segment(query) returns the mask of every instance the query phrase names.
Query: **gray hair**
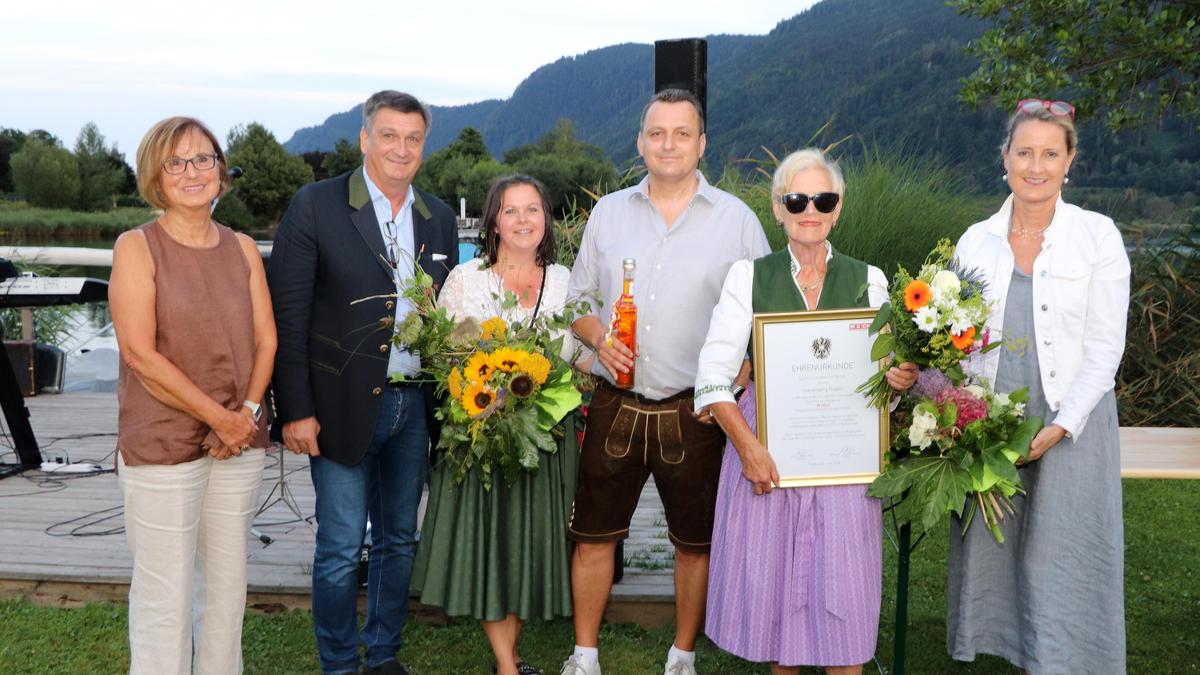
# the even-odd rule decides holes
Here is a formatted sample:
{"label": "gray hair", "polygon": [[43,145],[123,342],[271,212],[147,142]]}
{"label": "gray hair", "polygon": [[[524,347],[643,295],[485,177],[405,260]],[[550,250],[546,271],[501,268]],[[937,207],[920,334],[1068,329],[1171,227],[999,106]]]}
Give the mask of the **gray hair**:
{"label": "gray hair", "polygon": [[1009,118],[1005,140],[1001,147],[1002,153],[1006,153],[1011,147],[1012,140],[1016,130],[1022,123],[1032,120],[1036,120],[1053,123],[1062,128],[1065,134],[1065,138],[1068,154],[1075,151],[1077,143],[1077,134],[1073,118],[1068,115],[1055,115],[1048,108],[1040,107],[1032,112],[1019,109]]}
{"label": "gray hair", "polygon": [[695,108],[699,122],[699,134],[705,134],[705,119],[702,105],[698,97],[690,91],[677,88],[668,88],[655,93],[644,107],[641,114],[639,124],[639,134],[644,127],[646,118],[651,106],[656,102],[673,103],[688,102]]}
{"label": "gray hair", "polygon": [[421,115],[425,124],[427,134],[430,130],[432,118],[430,109],[424,102],[409,94],[392,90],[384,90],[372,94],[363,105],[362,110],[364,129],[371,130],[374,118],[379,109],[384,108],[391,109],[401,113],[417,113]]}
{"label": "gray hair", "polygon": [[821,150],[814,148],[807,148],[790,153],[784,158],[774,173],[772,187],[772,196],[777,199],[784,194],[789,184],[796,174],[802,171],[817,168],[824,169],[828,174],[834,190],[837,194],[844,196],[845,184],[843,174],[835,161],[829,159]]}

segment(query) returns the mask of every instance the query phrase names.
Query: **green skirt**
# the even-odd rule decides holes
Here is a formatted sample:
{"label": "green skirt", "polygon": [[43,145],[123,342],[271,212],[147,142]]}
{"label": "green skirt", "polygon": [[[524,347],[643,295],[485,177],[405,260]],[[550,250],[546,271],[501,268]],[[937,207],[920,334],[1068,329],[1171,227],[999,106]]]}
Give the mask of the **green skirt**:
{"label": "green skirt", "polygon": [[431,473],[430,490],[411,585],[423,604],[440,607],[450,616],[468,616],[487,621],[503,620],[510,612],[524,621],[532,618],[551,619],[572,614],[570,563],[566,530],[575,494],[578,467],[580,415],[576,410],[563,419],[564,435],[555,454],[541,454],[537,473],[522,472],[510,487],[498,473],[489,492],[471,474],[454,487],[450,469],[435,464]]}

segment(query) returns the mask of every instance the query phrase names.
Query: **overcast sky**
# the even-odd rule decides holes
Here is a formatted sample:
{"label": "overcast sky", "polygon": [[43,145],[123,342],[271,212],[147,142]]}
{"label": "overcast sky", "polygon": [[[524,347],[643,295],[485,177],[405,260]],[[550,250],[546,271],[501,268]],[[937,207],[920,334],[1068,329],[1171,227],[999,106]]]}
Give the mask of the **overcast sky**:
{"label": "overcast sky", "polygon": [[386,88],[406,90],[434,104],[449,105],[510,96],[517,84],[538,67],[557,59],[614,44],[717,34],[763,34],[817,0],[694,0],[685,3],[638,0],[603,0],[585,3],[566,0],[525,0],[516,4],[484,0],[407,2],[368,0],[363,2],[218,0],[197,3],[127,0],[113,2],[38,0],[3,2],[0,11],[0,126],[24,130],[45,128],[71,147],[82,125],[93,120],[110,143],[116,142],[132,165],[141,136],[155,121],[173,114],[197,115],[223,139],[232,125],[260,121],[283,143],[299,127],[311,126],[364,100],[369,93]]}

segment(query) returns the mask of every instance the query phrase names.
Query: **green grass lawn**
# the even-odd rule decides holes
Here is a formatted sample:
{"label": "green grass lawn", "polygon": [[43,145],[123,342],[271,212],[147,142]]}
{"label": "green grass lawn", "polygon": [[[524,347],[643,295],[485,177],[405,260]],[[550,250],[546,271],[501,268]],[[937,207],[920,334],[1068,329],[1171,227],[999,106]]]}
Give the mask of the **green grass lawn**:
{"label": "green grass lawn", "polygon": [[[1200,560],[1200,482],[1131,480],[1124,481],[1126,537],[1126,611],[1130,673],[1200,673],[1200,576],[1192,569]],[[117,673],[127,669],[125,606],[97,604],[70,610],[36,607],[24,601],[0,602],[0,673]],[[910,585],[908,672],[922,675],[940,673],[1017,673],[1000,659],[983,658],[972,664],[955,664],[945,654],[945,565],[947,535],[944,529],[921,544],[914,554]],[[319,671],[308,612],[246,616],[244,647],[247,674],[309,673]],[[406,628],[403,659],[415,673],[490,673],[491,653],[475,621],[453,621],[444,627],[415,621]],[[648,630],[624,624],[605,626],[601,636],[603,664],[608,675],[661,672],[662,661],[673,637],[671,630]],[[570,622],[530,623],[521,644],[524,657],[547,673],[554,673],[573,643]],[[890,669],[893,637],[895,555],[889,549],[885,555],[884,606],[877,654]],[[698,663],[701,673],[768,673],[768,669],[724,654],[702,639]]]}

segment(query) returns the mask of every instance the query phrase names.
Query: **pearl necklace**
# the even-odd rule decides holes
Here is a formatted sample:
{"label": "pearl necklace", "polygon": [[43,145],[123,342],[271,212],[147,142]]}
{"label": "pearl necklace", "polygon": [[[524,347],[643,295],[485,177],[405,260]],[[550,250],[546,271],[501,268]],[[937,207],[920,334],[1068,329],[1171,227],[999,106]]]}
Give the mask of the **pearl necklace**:
{"label": "pearl necklace", "polygon": [[1034,239],[1043,235],[1045,231],[1050,226],[1046,226],[1041,228],[1024,228],[1018,229],[1014,228],[1010,229],[1010,233],[1015,236],[1022,239]]}

